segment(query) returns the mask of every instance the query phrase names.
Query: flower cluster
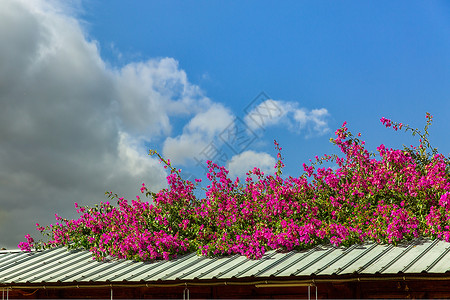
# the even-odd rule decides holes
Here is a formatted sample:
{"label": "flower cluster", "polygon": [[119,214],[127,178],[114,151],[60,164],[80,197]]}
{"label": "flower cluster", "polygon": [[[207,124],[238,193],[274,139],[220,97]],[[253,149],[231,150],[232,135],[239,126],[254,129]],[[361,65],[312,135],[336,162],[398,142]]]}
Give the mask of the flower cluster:
{"label": "flower cluster", "polygon": [[[377,148],[377,154],[369,152],[365,147],[365,142],[352,135],[345,122],[335,133],[336,137],[330,140],[342,151],[342,156],[325,155],[309,165],[303,164],[305,173],[298,177],[282,177],[283,165],[280,146],[275,142],[278,160],[273,175],[267,175],[257,168],[249,171],[244,181],[229,178],[227,169],[208,160],[208,184],[205,197],[200,199],[194,196],[195,183],[182,179],[181,172],[172,167],[171,163],[152,150],[171,172],[167,177],[168,187],[156,193],[150,192],[143,183],[140,192],[153,199],[152,203],[138,198],[130,202],[109,192],[110,199],[117,199],[117,206],[105,201],[93,208],[75,206],[80,216],[77,220],[68,220],[57,217],[57,223],[44,227],[37,224],[39,231],[49,236],[49,241],[36,242],[27,234],[27,242],[19,243],[20,248],[28,251],[32,248],[47,248],[62,245],[90,250],[98,261],[107,257],[125,258],[142,261],[158,259],[168,259],[179,254],[196,251],[201,255],[213,256],[238,254],[257,259],[270,249],[285,251],[308,248],[318,244],[349,245],[366,241],[375,241],[381,243],[394,243],[420,236],[428,236],[450,241],[450,186],[449,159],[432,148],[428,141],[428,128],[431,124],[432,117],[428,114],[424,133],[405,125],[382,117],[381,123],[396,130],[404,129],[420,136],[420,146],[402,149],[389,149],[382,145]],[[320,167],[324,162],[335,162],[336,168]]]}

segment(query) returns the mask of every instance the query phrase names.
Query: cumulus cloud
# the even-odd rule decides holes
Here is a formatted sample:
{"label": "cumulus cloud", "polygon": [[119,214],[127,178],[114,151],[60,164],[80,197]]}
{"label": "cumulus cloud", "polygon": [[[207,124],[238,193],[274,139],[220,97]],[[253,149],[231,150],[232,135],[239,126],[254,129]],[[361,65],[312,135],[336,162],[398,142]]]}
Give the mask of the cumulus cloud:
{"label": "cumulus cloud", "polygon": [[[130,198],[138,194],[140,184],[144,182],[154,191],[164,186],[165,171],[155,159],[147,155],[148,151],[146,146],[152,139],[171,132],[171,117],[199,115],[190,122],[192,128],[202,127],[202,113],[205,108],[211,107],[210,100],[204,96],[197,86],[190,84],[185,73],[174,59],[164,58],[129,64],[119,69],[112,69],[100,58],[97,42],[88,40],[79,23],[60,2],[37,0],[32,1],[2,0],[0,4],[0,63],[0,246],[15,247],[25,234],[32,232],[36,222],[51,223],[56,212],[65,217],[74,217],[72,206],[74,202],[91,205],[103,200],[103,192],[110,190]],[[213,129],[207,128],[205,135],[212,134]]]}
{"label": "cumulus cloud", "polygon": [[244,120],[249,128],[252,130],[262,129],[265,127],[271,126],[280,123],[285,117],[288,112],[292,110],[292,104],[288,102],[277,101],[270,99],[266,99],[268,100],[263,101],[251,109],[248,113],[244,118]]}
{"label": "cumulus cloud", "polygon": [[171,131],[170,116],[187,115],[201,111],[205,107],[210,106],[210,100],[203,96],[199,87],[189,83],[185,72],[179,69],[178,62],[172,58],[161,59],[129,64],[125,66],[116,73],[114,78],[118,109],[119,114],[122,124],[126,130],[135,134],[145,136],[162,134],[169,135]]}
{"label": "cumulus cloud", "polygon": [[318,109],[314,109],[309,111],[303,108],[301,109],[295,109],[293,116],[294,119],[297,123],[300,129],[309,128],[309,132],[317,134],[322,135],[328,132],[329,130],[328,124],[326,119],[329,115],[328,111],[324,108]]}
{"label": "cumulus cloud", "polygon": [[284,125],[292,131],[300,133],[306,132],[306,137],[310,137],[316,135],[322,135],[328,132],[329,130],[327,118],[329,115],[327,109],[323,108],[310,110],[305,108],[299,108],[297,104],[299,103],[268,99],[263,101],[250,110],[244,118],[244,121],[251,130],[257,130],[280,124]]}
{"label": "cumulus cloud", "polygon": [[232,157],[227,166],[231,178],[237,177],[244,178],[249,170],[253,170],[254,167],[257,167],[262,170],[266,174],[273,174],[276,162],[275,158],[264,152],[257,152],[250,150],[248,150]]}
{"label": "cumulus cloud", "polygon": [[176,164],[186,164],[188,160],[192,160],[199,156],[202,151],[211,143],[218,141],[215,137],[225,129],[228,125],[232,124],[234,118],[232,113],[227,108],[220,104],[213,104],[204,111],[195,115],[183,129],[183,133],[175,137],[170,137],[165,140],[163,148],[163,152],[164,156],[169,158]]}

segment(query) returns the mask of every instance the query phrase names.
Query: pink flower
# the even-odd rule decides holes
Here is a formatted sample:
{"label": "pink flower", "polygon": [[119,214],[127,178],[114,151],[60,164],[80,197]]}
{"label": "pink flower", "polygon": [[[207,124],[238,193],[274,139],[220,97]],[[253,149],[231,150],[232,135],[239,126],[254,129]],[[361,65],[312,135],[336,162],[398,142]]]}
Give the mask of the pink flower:
{"label": "pink flower", "polygon": [[382,124],[386,126],[386,128],[387,128],[391,127],[392,123],[391,120],[386,118],[382,117],[380,120]]}

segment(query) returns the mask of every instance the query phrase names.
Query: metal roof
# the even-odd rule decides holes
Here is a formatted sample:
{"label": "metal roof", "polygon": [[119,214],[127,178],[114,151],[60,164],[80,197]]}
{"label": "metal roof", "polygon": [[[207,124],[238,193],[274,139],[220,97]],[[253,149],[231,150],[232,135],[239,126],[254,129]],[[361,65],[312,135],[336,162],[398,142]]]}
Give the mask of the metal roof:
{"label": "metal roof", "polygon": [[283,253],[269,250],[260,260],[252,260],[237,255],[229,257],[211,258],[190,254],[169,261],[137,262],[126,260],[112,260],[105,262],[98,262],[92,259],[91,253],[83,250],[69,251],[65,248],[58,248],[42,251],[27,252],[13,251],[0,251],[0,284],[76,283],[101,282],[162,282],[180,280],[184,281],[213,279],[222,280],[249,278],[302,278],[310,276],[356,274],[411,274],[428,273],[441,274],[450,270],[450,243],[439,240],[427,240],[417,239],[401,246],[385,245],[373,243],[352,246],[347,248],[338,248],[331,246],[318,247],[308,250]]}

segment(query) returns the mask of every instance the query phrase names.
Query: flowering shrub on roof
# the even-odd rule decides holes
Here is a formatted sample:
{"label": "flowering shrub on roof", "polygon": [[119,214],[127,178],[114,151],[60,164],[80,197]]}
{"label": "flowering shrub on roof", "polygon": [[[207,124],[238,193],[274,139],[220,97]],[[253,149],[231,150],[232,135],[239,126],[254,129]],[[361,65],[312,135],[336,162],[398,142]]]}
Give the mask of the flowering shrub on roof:
{"label": "flowering shrub on roof", "polygon": [[[31,236],[26,236],[27,242],[20,243],[19,247],[24,250],[47,248],[64,245],[70,248],[81,248],[90,250],[96,259],[101,260],[107,257],[125,258],[142,261],[158,259],[168,259],[184,253],[196,251],[201,255],[213,256],[238,254],[257,259],[270,249],[285,251],[308,248],[321,244],[332,244],[336,246],[346,246],[367,241],[382,243],[395,243],[421,236],[450,240],[450,190],[449,159],[430,146],[428,138],[428,129],[432,122],[432,116],[427,113],[427,122],[423,133],[407,125],[382,118],[381,122],[388,128],[409,131],[420,137],[420,146],[401,149],[389,149],[382,145],[377,148],[378,154],[370,153],[365,147],[365,142],[352,135],[345,122],[335,133],[336,137],[330,140],[341,150],[343,156],[325,155],[309,165],[303,164],[305,173],[298,177],[282,178],[283,160],[280,146],[275,142],[278,160],[273,175],[265,175],[258,167],[248,172],[244,181],[230,179],[226,169],[209,161],[208,185],[204,199],[194,197],[195,183],[182,179],[181,173],[155,151],[150,153],[158,156],[170,173],[167,177],[168,187],[156,193],[150,192],[143,183],[141,192],[152,199],[152,203],[139,199],[129,201],[107,192],[110,200],[117,199],[117,206],[105,201],[94,207],[80,207],[74,203],[80,218],[69,220],[56,216],[56,224],[43,227],[36,223],[38,230],[49,237],[48,241],[35,242]],[[321,167],[324,162],[334,162],[338,168]]]}

